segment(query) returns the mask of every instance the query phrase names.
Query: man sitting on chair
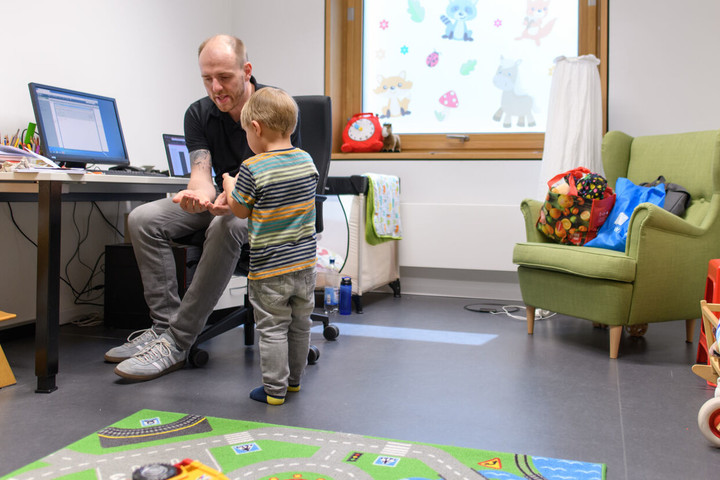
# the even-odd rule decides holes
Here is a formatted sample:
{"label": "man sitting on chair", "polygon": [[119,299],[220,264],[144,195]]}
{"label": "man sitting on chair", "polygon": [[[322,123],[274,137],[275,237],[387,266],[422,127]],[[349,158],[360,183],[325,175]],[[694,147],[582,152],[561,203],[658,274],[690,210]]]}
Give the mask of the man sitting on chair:
{"label": "man sitting on chair", "polygon": [[[181,368],[185,363],[188,353],[233,274],[243,245],[247,240],[247,221],[230,214],[226,196],[222,189],[222,174],[235,175],[243,161],[253,155],[239,120],[242,107],[253,92],[265,86],[256,83],[242,40],[232,36],[218,35],[203,42],[198,49],[198,61],[207,96],[193,103],[186,111],[184,123],[185,137],[191,160],[191,174],[187,188],[174,196],[141,205],[130,213],[128,225],[153,324],[150,328],[130,336],[127,343],[109,350],[104,356],[107,362],[120,362],[114,370],[117,375],[130,380],[149,380]],[[172,240],[206,229],[203,251],[190,286],[181,301],[178,293],[175,263],[172,250]],[[293,145],[299,145],[299,127],[292,136]],[[216,175],[213,183],[212,168]]]}

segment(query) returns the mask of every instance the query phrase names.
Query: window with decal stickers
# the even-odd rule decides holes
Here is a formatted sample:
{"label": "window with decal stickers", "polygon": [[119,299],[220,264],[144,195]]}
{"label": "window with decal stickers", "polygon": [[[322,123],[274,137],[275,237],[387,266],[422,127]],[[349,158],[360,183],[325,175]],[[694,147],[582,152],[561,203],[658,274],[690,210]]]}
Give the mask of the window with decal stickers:
{"label": "window with decal stickers", "polygon": [[[329,27],[331,51],[328,78],[342,82],[341,93],[331,94],[342,123],[354,113],[369,112],[378,114],[381,123],[391,123],[393,132],[402,136],[403,151],[502,150],[512,159],[511,150],[519,150],[517,158],[536,158],[541,155],[554,62],[558,56],[571,57],[591,53],[604,60],[602,47],[607,31],[598,0],[328,0],[326,11]],[[333,48],[341,48],[345,65],[339,65],[332,53]]]}

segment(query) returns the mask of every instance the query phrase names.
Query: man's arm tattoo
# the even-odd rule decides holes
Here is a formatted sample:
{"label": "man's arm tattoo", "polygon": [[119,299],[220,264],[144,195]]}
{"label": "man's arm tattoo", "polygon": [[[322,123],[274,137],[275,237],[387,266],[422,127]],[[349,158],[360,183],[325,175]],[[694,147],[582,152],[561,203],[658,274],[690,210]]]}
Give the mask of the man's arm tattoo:
{"label": "man's arm tattoo", "polygon": [[190,153],[191,168],[196,168],[198,167],[203,170],[210,170],[211,166],[211,155],[208,149],[202,149],[200,150],[196,150]]}

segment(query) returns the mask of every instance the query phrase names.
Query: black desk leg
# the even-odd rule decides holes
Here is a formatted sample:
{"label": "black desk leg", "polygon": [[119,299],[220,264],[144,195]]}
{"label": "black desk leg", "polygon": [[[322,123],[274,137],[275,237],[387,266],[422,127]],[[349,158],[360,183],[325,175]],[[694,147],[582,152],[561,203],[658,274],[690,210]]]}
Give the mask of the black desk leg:
{"label": "black desk leg", "polygon": [[56,382],[59,352],[58,346],[59,322],[60,253],[61,221],[61,198],[62,186],[61,182],[41,181],[39,185],[38,206],[38,238],[37,271],[36,328],[36,347],[35,370],[37,381],[36,393],[50,393],[57,389]]}

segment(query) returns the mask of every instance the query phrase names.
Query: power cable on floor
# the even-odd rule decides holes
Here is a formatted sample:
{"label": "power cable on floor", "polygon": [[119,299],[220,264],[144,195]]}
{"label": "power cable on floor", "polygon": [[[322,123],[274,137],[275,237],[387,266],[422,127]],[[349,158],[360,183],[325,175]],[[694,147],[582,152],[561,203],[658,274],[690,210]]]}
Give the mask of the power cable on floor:
{"label": "power cable on floor", "polygon": [[[516,305],[507,305],[492,303],[480,303],[476,304],[471,304],[464,307],[466,310],[479,313],[488,313],[493,315],[504,314],[511,318],[525,321],[527,320],[525,316],[516,315],[512,314],[520,310],[525,310],[526,306]],[[548,310],[536,309],[535,314],[535,320],[543,320],[549,318],[557,314]]]}
{"label": "power cable on floor", "polygon": [[[466,310],[478,313],[488,313],[495,314],[504,308],[502,304],[488,303],[479,303],[477,304],[473,304],[467,305],[463,308]],[[514,310],[512,311],[517,311],[517,308]]]}
{"label": "power cable on floor", "polygon": [[[526,306],[511,305],[507,305],[502,308],[503,312],[497,312],[493,314],[498,314],[502,313],[507,315],[508,317],[519,320],[525,321],[527,320],[526,316],[514,315],[511,313],[521,309],[525,311]],[[556,315],[556,313],[547,310],[537,309],[535,311],[535,321],[548,319]]]}

